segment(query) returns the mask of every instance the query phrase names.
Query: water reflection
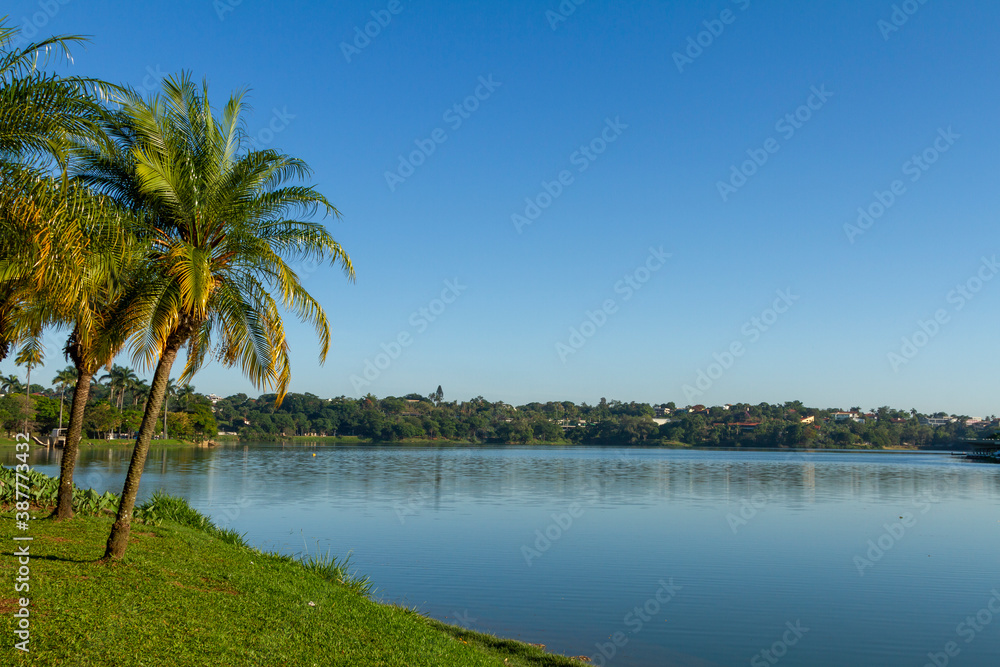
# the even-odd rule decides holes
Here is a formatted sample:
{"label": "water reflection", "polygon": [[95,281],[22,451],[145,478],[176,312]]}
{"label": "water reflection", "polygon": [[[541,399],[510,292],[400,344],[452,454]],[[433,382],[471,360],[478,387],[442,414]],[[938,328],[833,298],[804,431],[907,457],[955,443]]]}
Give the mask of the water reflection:
{"label": "water reflection", "polygon": [[[539,643],[564,653],[589,655],[614,665],[745,665],[780,638],[787,624],[800,621],[810,629],[782,660],[782,665],[919,665],[954,636],[955,624],[978,611],[1000,581],[993,575],[1000,544],[1000,467],[961,461],[942,455],[859,453],[694,452],[646,449],[329,447],[230,445],[212,449],[152,449],[143,479],[143,497],[159,487],[185,497],[219,523],[245,533],[253,544],[290,553],[319,549],[354,553],[355,566],[373,577],[383,598],[415,606],[438,618]],[[77,480],[102,490],[120,491],[131,452],[127,448],[86,449],[79,458]],[[963,664],[989,664],[1000,647],[1000,625],[962,648]],[[902,516],[914,520],[862,574],[856,563]],[[635,613],[670,580],[683,588],[638,627]],[[59,455],[35,450],[33,466],[55,475]],[[629,640],[608,661],[600,649],[617,631]]]}

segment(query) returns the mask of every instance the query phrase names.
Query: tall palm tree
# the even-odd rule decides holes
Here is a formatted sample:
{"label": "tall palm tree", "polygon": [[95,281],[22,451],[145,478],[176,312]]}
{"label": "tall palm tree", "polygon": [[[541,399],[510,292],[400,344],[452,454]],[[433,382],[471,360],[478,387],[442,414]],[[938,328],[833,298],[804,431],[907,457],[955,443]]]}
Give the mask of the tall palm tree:
{"label": "tall palm tree", "polygon": [[115,405],[115,390],[119,391],[118,392],[117,406],[120,410],[123,406],[125,392],[132,389],[137,383],[139,378],[133,370],[127,367],[117,365],[113,365],[111,369],[108,373],[101,377],[101,382],[105,382],[111,390],[109,402]]}
{"label": "tall palm tree", "polygon": [[173,379],[168,379],[164,390],[163,405],[163,438],[164,440],[168,439],[168,428],[167,419],[169,399],[177,395],[177,385]]}
{"label": "tall palm tree", "polygon": [[[33,344],[38,339],[36,338],[20,349],[15,359],[15,363],[26,366],[26,379],[25,394],[30,406],[31,394],[31,371],[33,367],[42,363],[43,359],[43,350],[40,344]],[[29,433],[29,421],[26,417],[25,424],[24,433]]]}
{"label": "tall palm tree", "polygon": [[128,333],[108,326],[108,281],[123,258],[107,249],[127,247],[122,243],[107,245],[101,241],[128,238],[113,202],[68,180],[68,166],[79,142],[106,147],[109,140],[103,129],[106,113],[101,104],[107,91],[118,92],[122,89],[96,79],[54,75],[43,70],[49,54],[58,53],[69,59],[69,46],[84,40],[77,36],[53,37],[18,48],[14,46],[17,31],[0,18],[0,360],[11,346],[38,339],[42,327],[63,323],[73,329],[65,350],[79,372],[61,466],[58,517],[72,516],[72,475],[91,378],[112,356]]}
{"label": "tall palm tree", "polygon": [[138,379],[133,388],[133,406],[137,406],[140,402],[145,403],[148,397],[150,388],[148,382],[142,379]]}
{"label": "tall palm tree", "polygon": [[[131,369],[127,369],[127,373],[124,380],[125,390],[134,396],[135,393],[140,381],[140,379],[136,373]],[[125,392],[121,392],[119,399],[119,409],[124,409],[124,402]]]}
{"label": "tall palm tree", "polygon": [[58,428],[61,432],[63,423],[63,405],[66,387],[75,386],[78,376],[77,370],[72,365],[58,372],[53,380],[53,385],[60,388],[60,408]]}
{"label": "tall palm tree", "polygon": [[122,207],[149,216],[152,246],[146,276],[133,282],[135,305],[129,311],[124,328],[140,330],[133,340],[133,361],[146,368],[155,367],[150,393],[104,558],[120,558],[126,549],[139,482],[173,364],[182,346],[188,348],[182,381],[187,381],[202,366],[211,349],[225,366],[238,365],[257,387],[275,387],[279,401],[287,391],[290,375],[288,348],[280,311],[281,306],[314,325],[321,343],[320,361],[324,360],[329,348],[329,323],[321,306],[303,287],[285,258],[321,259],[340,264],[350,280],[355,276],[349,257],[321,223],[292,219],[296,211],[310,218],[317,209],[339,216],[335,208],[314,188],[288,183],[311,174],[305,162],[270,150],[251,150],[242,125],[243,93],[231,95],[218,119],[210,105],[206,83],[200,91],[187,74],[165,79],[163,93],[148,100],[130,92],[106,129],[115,141],[113,148],[83,154],[81,182],[117,200]]}

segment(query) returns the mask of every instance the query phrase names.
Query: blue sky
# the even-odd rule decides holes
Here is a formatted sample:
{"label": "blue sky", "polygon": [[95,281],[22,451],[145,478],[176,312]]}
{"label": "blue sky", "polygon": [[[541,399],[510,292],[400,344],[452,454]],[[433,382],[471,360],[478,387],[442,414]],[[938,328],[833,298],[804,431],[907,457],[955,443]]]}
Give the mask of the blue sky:
{"label": "blue sky", "polygon": [[[152,89],[163,75],[187,69],[208,80],[218,104],[231,90],[250,87],[254,111],[247,128],[257,142],[303,158],[315,169],[314,182],[344,214],[328,226],[354,259],[359,279],[352,286],[334,269],[299,266],[331,318],[334,343],[325,366],[309,329],[292,324],[294,390],[332,396],[427,394],[441,384],[448,399],[597,401],[601,398],[682,404],[803,400],[807,405],[917,408],[977,415],[996,413],[1000,280],[995,280],[998,146],[998,6],[992,3],[893,2],[557,2],[287,2],[212,0],[153,3],[17,0],[2,10],[30,34],[80,33],[93,39],[77,51],[72,71]],[[258,393],[235,371],[214,364],[193,382],[205,393]],[[64,365],[53,347],[42,380]],[[874,214],[858,225],[859,207]]]}

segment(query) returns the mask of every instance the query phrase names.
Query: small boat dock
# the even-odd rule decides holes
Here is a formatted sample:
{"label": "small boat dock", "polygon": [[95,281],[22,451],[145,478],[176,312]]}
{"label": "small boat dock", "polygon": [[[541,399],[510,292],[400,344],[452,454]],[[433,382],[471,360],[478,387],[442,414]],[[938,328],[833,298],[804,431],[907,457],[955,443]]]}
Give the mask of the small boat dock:
{"label": "small boat dock", "polygon": [[1000,441],[994,440],[988,441],[975,441],[972,449],[966,454],[966,458],[971,460],[995,462],[1000,463]]}

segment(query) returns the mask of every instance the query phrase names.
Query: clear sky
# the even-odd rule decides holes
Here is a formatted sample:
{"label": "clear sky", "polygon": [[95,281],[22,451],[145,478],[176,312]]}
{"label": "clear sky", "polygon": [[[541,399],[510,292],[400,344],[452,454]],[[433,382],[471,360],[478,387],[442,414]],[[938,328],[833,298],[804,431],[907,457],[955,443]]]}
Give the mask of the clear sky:
{"label": "clear sky", "polygon": [[[153,89],[163,75],[185,69],[207,78],[218,104],[231,90],[248,87],[255,110],[247,128],[258,142],[305,159],[315,170],[314,183],[344,214],[328,226],[354,260],[359,280],[352,285],[335,269],[299,266],[331,318],[334,345],[324,366],[309,330],[292,324],[293,390],[333,396],[427,394],[442,384],[446,400],[481,396],[516,403],[550,400],[706,403],[801,400],[817,407],[893,407],[983,415],[998,412],[1000,289],[997,242],[1000,49],[996,37],[1000,4],[923,0],[791,2],[732,1],[615,3],[575,0],[484,2],[185,0],[167,3],[15,0],[1,10],[30,33],[86,33],[93,41],[75,52],[74,72]],[[258,393],[238,373],[215,364],[202,371],[193,384],[204,393]],[[42,382],[64,365],[53,344]],[[1,371],[24,373],[5,360]]]}

